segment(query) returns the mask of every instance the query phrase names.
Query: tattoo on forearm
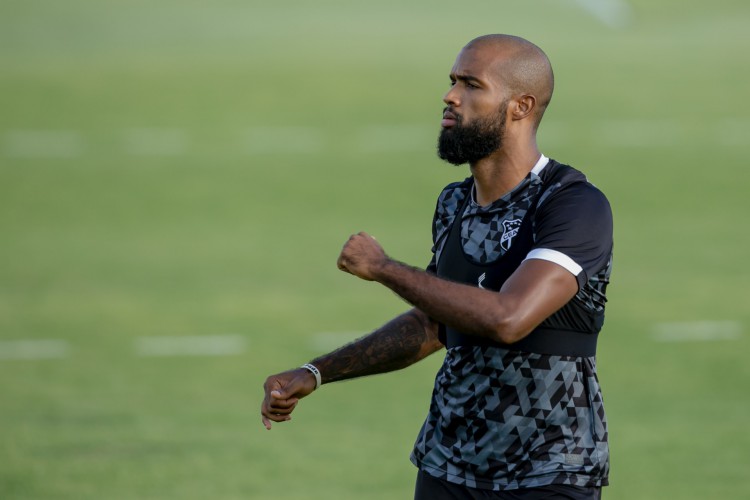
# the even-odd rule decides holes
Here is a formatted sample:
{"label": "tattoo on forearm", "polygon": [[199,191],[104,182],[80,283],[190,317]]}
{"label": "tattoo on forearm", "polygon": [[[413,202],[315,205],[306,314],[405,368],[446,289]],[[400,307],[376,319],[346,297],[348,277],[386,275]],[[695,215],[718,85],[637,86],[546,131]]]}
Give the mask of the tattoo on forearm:
{"label": "tattoo on forearm", "polygon": [[321,371],[323,382],[332,382],[396,370],[407,367],[425,356],[423,346],[432,340],[426,326],[415,311],[410,311],[399,316],[372,333],[340,348],[333,352],[315,359],[311,362]]}

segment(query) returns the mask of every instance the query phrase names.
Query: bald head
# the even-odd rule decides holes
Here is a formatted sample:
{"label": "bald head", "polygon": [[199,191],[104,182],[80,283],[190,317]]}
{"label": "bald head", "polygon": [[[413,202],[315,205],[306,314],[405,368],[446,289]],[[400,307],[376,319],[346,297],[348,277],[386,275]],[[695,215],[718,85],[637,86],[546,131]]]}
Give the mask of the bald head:
{"label": "bald head", "polygon": [[528,94],[534,97],[536,102],[536,108],[534,112],[535,127],[538,125],[551,99],[554,87],[554,76],[550,62],[545,53],[536,45],[522,38],[514,36],[501,34],[492,34],[479,37],[471,41],[464,47],[463,51],[476,50],[489,51],[492,57],[493,63],[491,68],[508,88],[511,94],[516,95]]}

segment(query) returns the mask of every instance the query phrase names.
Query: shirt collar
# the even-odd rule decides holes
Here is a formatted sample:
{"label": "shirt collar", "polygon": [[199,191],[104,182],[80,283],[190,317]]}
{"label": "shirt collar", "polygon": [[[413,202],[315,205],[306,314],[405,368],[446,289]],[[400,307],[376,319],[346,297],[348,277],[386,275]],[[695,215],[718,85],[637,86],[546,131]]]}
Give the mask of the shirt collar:
{"label": "shirt collar", "polygon": [[549,161],[549,158],[542,154],[534,166],[531,171],[531,173],[536,175],[538,176],[544,168],[545,168]]}
{"label": "shirt collar", "polygon": [[[533,177],[539,177],[539,175],[549,162],[549,158],[542,154],[530,172],[533,183]],[[472,205],[482,208],[476,201],[476,186],[472,184],[470,192],[470,201]],[[514,188],[510,192],[503,196],[503,198],[510,196],[515,190],[525,182],[525,179],[519,185]]]}

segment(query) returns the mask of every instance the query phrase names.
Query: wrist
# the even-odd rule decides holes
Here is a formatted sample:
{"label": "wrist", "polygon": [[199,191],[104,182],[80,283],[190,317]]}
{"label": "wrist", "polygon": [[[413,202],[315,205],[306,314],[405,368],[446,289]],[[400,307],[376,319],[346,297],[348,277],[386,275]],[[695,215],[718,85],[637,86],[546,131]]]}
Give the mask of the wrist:
{"label": "wrist", "polygon": [[315,379],[315,389],[318,389],[322,384],[322,378],[320,372],[317,367],[310,363],[306,363],[301,368],[312,374]]}
{"label": "wrist", "polygon": [[373,275],[374,281],[381,282],[386,281],[389,274],[394,265],[400,264],[386,255],[378,264],[373,270]]}

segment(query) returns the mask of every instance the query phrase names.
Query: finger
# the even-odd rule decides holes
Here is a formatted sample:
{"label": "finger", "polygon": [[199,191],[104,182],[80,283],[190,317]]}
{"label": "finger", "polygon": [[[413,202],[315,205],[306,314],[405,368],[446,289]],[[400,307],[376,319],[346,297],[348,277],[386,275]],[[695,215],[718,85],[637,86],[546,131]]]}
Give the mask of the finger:
{"label": "finger", "polygon": [[300,399],[292,396],[300,389],[298,382],[294,381],[283,390],[274,390],[270,392],[270,396],[269,401],[274,402],[287,401],[291,402],[295,402]]}
{"label": "finger", "polygon": [[264,416],[264,420],[269,421],[267,424],[271,426],[270,421],[277,422],[284,422],[289,420],[292,418],[288,415],[283,415],[269,414]]}
{"label": "finger", "polygon": [[268,408],[270,413],[278,413],[284,411],[292,411],[297,405],[297,401],[289,403],[285,401],[279,404],[271,403]]}
{"label": "finger", "polygon": [[293,410],[286,410],[286,409],[278,411],[274,409],[268,408],[263,408],[261,412],[262,413],[264,425],[269,424],[266,426],[270,425],[270,421],[279,422],[286,421],[290,419],[288,413]]}
{"label": "finger", "polygon": [[351,271],[349,270],[345,261],[343,258],[340,258],[338,262],[337,261],[337,265],[340,270],[351,274]]}
{"label": "finger", "polygon": [[261,408],[262,421],[267,428],[270,429],[270,424],[269,417],[271,414],[271,412],[267,402],[264,401]]}
{"label": "finger", "polygon": [[271,398],[269,401],[269,405],[272,407],[282,407],[284,408],[296,405],[300,398],[293,397],[288,399],[281,399]]}
{"label": "finger", "polygon": [[262,422],[265,427],[267,430],[271,430],[272,426],[271,421],[264,416],[262,418]]}
{"label": "finger", "polygon": [[270,392],[268,399],[270,405],[279,404],[279,403],[283,404],[283,402],[287,401],[288,396],[287,396],[286,392],[277,389]]}
{"label": "finger", "polygon": [[276,401],[264,401],[261,407],[261,413],[266,416],[280,414],[287,414],[292,412],[297,405],[299,399],[293,398],[295,399]]}
{"label": "finger", "polygon": [[292,408],[297,405],[299,400],[296,398],[285,400],[271,400],[269,403],[269,407],[271,410]]}
{"label": "finger", "polygon": [[272,407],[269,412],[271,415],[278,416],[283,415],[287,415],[291,414],[294,410],[295,406],[288,408],[274,408]]}

